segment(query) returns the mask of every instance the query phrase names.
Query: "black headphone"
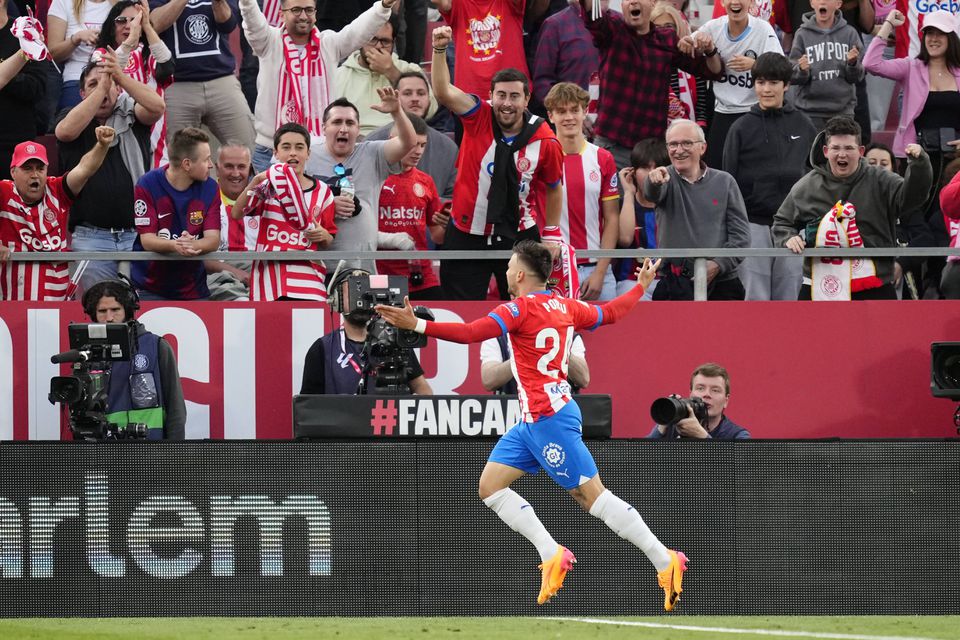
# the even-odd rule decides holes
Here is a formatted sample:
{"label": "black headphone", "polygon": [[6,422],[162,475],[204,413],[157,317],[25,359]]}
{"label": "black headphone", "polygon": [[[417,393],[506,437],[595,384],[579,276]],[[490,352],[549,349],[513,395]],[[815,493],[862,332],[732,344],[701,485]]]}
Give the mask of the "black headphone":
{"label": "black headphone", "polygon": [[89,288],[83,295],[81,301],[84,311],[93,322],[97,321],[96,315],[97,307],[100,299],[106,296],[115,298],[124,309],[126,322],[134,320],[135,312],[140,309],[140,299],[135,289],[129,281],[123,274],[119,274],[118,278],[100,281]]}
{"label": "black headphone", "polygon": [[340,271],[327,286],[328,298],[328,303],[331,309],[344,314],[343,301],[341,295],[341,290],[343,283],[347,281],[351,276],[367,276],[371,275],[369,271],[357,268],[353,269],[347,268]]}

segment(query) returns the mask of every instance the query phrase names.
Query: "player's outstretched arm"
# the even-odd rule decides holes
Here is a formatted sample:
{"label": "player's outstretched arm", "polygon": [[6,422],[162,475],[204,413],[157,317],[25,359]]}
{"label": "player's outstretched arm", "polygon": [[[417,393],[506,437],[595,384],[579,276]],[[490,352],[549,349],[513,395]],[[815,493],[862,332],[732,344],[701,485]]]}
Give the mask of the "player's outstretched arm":
{"label": "player's outstretched arm", "polygon": [[600,306],[602,311],[602,325],[612,324],[623,318],[642,297],[644,292],[653,280],[661,263],[659,258],[653,263],[649,258],[645,258],[641,267],[636,270],[637,284],[625,293]]}
{"label": "player's outstretched arm", "polygon": [[424,320],[416,317],[408,298],[404,298],[404,308],[381,305],[375,306],[375,311],[392,325],[398,328],[415,331],[431,337],[464,344],[482,341],[500,335],[502,330],[497,321],[488,316],[479,319],[467,324],[459,323],[441,323]]}

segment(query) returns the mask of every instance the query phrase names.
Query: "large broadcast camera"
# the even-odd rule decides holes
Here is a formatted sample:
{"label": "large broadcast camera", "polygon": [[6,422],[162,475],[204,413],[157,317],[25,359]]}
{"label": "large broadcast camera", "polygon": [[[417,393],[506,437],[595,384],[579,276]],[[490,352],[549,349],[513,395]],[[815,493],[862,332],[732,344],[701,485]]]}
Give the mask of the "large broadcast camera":
{"label": "large broadcast camera", "polygon": [[702,399],[694,397],[686,398],[675,396],[669,396],[657,399],[652,403],[650,411],[651,418],[659,425],[670,426],[689,417],[689,409],[693,409],[694,415],[703,427],[707,428],[708,418],[707,406]]}
{"label": "large broadcast camera", "polygon": [[111,362],[129,361],[137,349],[136,322],[129,323],[91,324],[71,323],[68,327],[68,336],[71,349],[51,357],[52,364],[73,363],[72,375],[51,378],[49,400],[52,404],[61,403],[68,407],[70,429],[75,439],[90,440],[131,439],[142,439],[147,437],[147,426],[142,424],[131,424],[122,429],[106,420]]}
{"label": "large broadcast camera", "polygon": [[[407,380],[409,350],[426,347],[427,337],[414,331],[399,329],[391,325],[375,311],[375,306],[380,304],[398,307],[404,307],[404,299],[408,294],[408,280],[402,276],[372,275],[350,275],[346,280],[346,286],[343,295],[343,312],[348,313],[355,310],[369,311],[372,315],[366,326],[367,334],[363,349],[365,366],[357,394],[394,395],[408,395],[410,390]],[[414,310],[416,317],[433,321],[435,317],[429,308],[417,305]],[[373,381],[372,387],[368,388],[368,381]]]}

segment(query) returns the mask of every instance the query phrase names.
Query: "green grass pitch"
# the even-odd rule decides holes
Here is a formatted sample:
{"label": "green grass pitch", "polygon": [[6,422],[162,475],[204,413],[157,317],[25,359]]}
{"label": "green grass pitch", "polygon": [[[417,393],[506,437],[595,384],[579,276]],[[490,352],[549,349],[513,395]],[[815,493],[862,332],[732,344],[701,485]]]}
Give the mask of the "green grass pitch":
{"label": "green grass pitch", "polygon": [[61,639],[68,640],[104,640],[127,638],[142,640],[204,639],[209,640],[242,640],[260,638],[274,640],[333,638],[347,640],[387,639],[391,640],[445,638],[464,640],[496,639],[549,640],[560,639],[583,640],[622,638],[645,640],[689,640],[785,638],[818,638],[834,640],[878,640],[909,639],[954,640],[960,637],[960,616],[729,617],[663,616],[651,618],[602,618],[596,619],[502,618],[201,618],[21,619],[0,619],[0,638],[7,640]]}

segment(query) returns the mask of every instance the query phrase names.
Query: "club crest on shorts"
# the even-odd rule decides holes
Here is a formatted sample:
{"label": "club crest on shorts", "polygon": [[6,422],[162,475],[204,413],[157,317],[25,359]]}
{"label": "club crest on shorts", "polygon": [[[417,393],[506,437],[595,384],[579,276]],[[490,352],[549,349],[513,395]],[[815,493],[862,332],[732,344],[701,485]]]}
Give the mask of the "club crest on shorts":
{"label": "club crest on shorts", "polygon": [[542,450],[542,456],[548,465],[554,468],[558,468],[564,464],[566,456],[565,452],[561,446],[550,441]]}

